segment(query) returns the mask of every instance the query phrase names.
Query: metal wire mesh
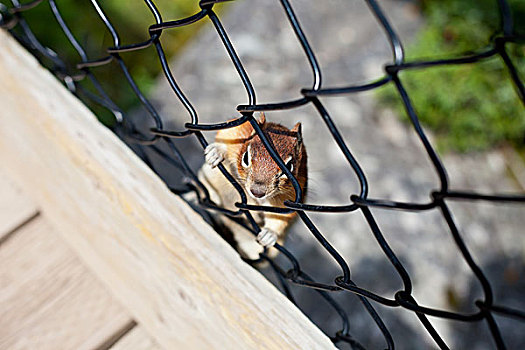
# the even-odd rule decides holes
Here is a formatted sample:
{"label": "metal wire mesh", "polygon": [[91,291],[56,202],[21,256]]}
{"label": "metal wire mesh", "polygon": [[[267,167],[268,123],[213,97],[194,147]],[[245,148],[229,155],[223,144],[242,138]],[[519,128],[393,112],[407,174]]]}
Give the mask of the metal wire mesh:
{"label": "metal wire mesh", "polygon": [[[187,188],[173,189],[176,193],[201,190],[205,195],[198,201],[203,207],[245,222],[255,236],[260,230],[251,214],[254,210],[284,213],[295,211],[314,237],[340,267],[341,275],[331,284],[317,283],[302,270],[300,262],[283,246],[275,246],[291,265],[291,269],[284,269],[262,253],[261,259],[267,260],[276,273],[285,294],[295,303],[289,283],[316,290],[328,303],[341,320],[341,329],[329,337],[337,344],[346,343],[354,349],[365,349],[351,334],[349,319],[343,307],[331,297],[331,292],[351,292],[360,300],[382,334],[387,349],[395,349],[394,341],[384,322],[374,308],[372,301],[388,307],[412,310],[440,349],[449,349],[427,317],[431,316],[462,322],[486,322],[497,349],[505,349],[505,343],[494,317],[495,313],[521,322],[525,321],[525,312],[495,304],[491,283],[474,260],[458,229],[447,202],[457,200],[525,203],[524,194],[504,195],[458,191],[450,189],[446,170],[420,124],[410,98],[399,75],[400,71],[438,66],[475,63],[494,56],[501,57],[516,89],[518,97],[525,106],[525,88],[506,49],[506,43],[524,44],[525,38],[515,34],[509,4],[504,0],[496,0],[500,11],[501,32],[494,36],[490,47],[473,54],[456,57],[423,61],[405,61],[403,46],[387,17],[375,0],[364,0],[388,38],[392,53],[392,62],[385,66],[385,76],[366,84],[335,88],[322,87],[322,72],[315,55],[288,0],[280,0],[284,12],[309,62],[313,77],[312,86],[301,90],[301,99],[258,105],[255,91],[239,57],[213,8],[223,0],[200,0],[200,12],[186,18],[164,21],[153,1],[143,0],[155,19],[155,24],[149,26],[149,39],[143,42],[122,46],[118,33],[98,1],[91,0],[91,4],[113,39],[114,46],[107,48],[105,57],[92,58],[79,43],[63,18],[55,0],[38,0],[22,3],[12,0],[10,6],[0,4],[0,26],[8,30],[39,57],[52,61],[51,70],[74,94],[103,106],[113,113],[117,122],[113,130],[125,140],[137,145],[136,150],[143,160],[151,166],[151,162],[144,149],[152,150],[164,160],[180,169],[191,181]],[[387,84],[394,85],[403,103],[412,126],[439,176],[440,188],[430,193],[431,201],[424,203],[400,202],[368,197],[369,189],[366,176],[319,97],[352,94],[374,89]],[[371,211],[373,207],[418,212],[434,209],[440,210],[460,253],[482,287],[484,297],[474,302],[476,312],[462,313],[426,307],[418,304],[414,298],[411,277],[386,240]],[[286,201],[283,208],[249,205],[244,191],[222,164],[219,169],[238,191],[240,198],[237,212],[218,207],[209,199],[207,192],[185,159],[185,154],[173,143],[173,138],[196,137],[204,149],[209,144],[202,132],[234,127],[244,123],[250,123],[279,167],[292,181],[296,196],[294,201]],[[352,194],[347,205],[331,206],[302,203],[302,192],[297,180],[288,170],[269,140],[253,117],[254,112],[263,111],[290,110],[308,104],[313,105],[359,180],[360,190],[358,194]],[[176,29],[203,20],[209,20],[215,28],[246,90],[249,102],[237,106],[238,119],[215,124],[203,124],[199,122],[198,114],[177,83],[171,71],[160,40],[163,31]],[[308,212],[360,212],[366,220],[380,248],[403,282],[403,288],[390,296],[384,296],[363,288],[352,281],[349,265],[312,222]],[[163,118],[139,89],[120,54],[144,49],[154,45],[167,81],[187,111],[189,119],[182,130],[168,130],[163,127]],[[137,97],[148,112],[156,127],[141,131],[107,94],[91,71],[116,61]],[[41,44],[24,18],[25,13],[41,3],[47,3],[67,38],[80,57],[73,69],[51,49]],[[94,86],[94,92],[83,86],[86,79]],[[168,145],[170,153],[160,149],[161,144]]]}

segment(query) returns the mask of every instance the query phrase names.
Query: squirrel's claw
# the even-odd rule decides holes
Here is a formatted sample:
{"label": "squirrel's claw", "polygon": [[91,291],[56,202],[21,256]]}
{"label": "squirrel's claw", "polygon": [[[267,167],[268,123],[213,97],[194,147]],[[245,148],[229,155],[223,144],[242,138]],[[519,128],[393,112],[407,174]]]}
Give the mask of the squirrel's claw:
{"label": "squirrel's claw", "polygon": [[220,144],[216,143],[212,143],[207,146],[204,151],[206,163],[210,165],[213,169],[214,168],[221,162],[225,159],[225,155],[226,149],[225,145]]}
{"label": "squirrel's claw", "polygon": [[274,246],[277,240],[277,235],[278,234],[273,231],[263,227],[257,236],[257,242],[267,248]]}

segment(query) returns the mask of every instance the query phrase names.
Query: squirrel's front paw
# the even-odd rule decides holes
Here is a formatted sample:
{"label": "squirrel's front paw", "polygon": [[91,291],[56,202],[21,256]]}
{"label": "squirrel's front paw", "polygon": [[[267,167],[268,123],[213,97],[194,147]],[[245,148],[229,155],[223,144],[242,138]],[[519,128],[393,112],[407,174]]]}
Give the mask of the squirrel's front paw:
{"label": "squirrel's front paw", "polygon": [[258,243],[267,248],[271,247],[276,243],[277,239],[277,233],[273,231],[266,228],[262,228],[256,238]]}
{"label": "squirrel's front paw", "polygon": [[218,143],[211,143],[204,149],[205,159],[206,163],[210,165],[213,168],[217,166],[218,164],[224,160],[226,151],[226,145]]}

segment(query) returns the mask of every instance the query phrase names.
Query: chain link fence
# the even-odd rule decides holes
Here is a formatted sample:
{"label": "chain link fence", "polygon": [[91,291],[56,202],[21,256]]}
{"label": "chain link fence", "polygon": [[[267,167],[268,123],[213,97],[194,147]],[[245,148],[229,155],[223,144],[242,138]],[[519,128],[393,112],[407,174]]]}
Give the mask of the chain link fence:
{"label": "chain link fence", "polygon": [[[93,58],[79,42],[62,15],[56,0],[38,0],[21,3],[17,0],[12,0],[10,4],[0,4],[0,25],[8,30],[40,59],[49,62],[48,67],[65,85],[70,91],[85,101],[98,104],[112,113],[116,121],[113,129],[122,139],[131,144],[142,159],[154,168],[148,152],[153,152],[165,162],[175,167],[189,179],[187,186],[171,189],[176,194],[205,193],[198,200],[203,209],[229,216],[257,235],[260,230],[252,216],[253,212],[262,211],[284,213],[295,211],[314,237],[340,268],[340,275],[330,284],[316,282],[301,267],[301,262],[283,246],[275,245],[291,268],[278,264],[263,253],[259,261],[249,261],[253,264],[266,260],[275,273],[281,288],[288,298],[297,305],[290,287],[291,284],[313,289],[333,308],[333,314],[340,319],[340,330],[330,336],[334,343],[341,347],[345,344],[353,349],[364,349],[357,336],[351,335],[349,318],[344,307],[331,296],[335,292],[353,293],[360,301],[383,336],[386,349],[395,349],[394,339],[373,304],[379,304],[388,307],[408,310],[414,313],[439,348],[446,349],[450,348],[429,320],[429,316],[460,322],[485,323],[498,349],[506,348],[504,339],[495,320],[495,315],[512,319],[516,322],[525,322],[525,312],[500,305],[494,299],[491,283],[473,258],[457,226],[449,205],[451,201],[484,201],[508,203],[525,203],[525,194],[492,194],[461,191],[450,188],[446,170],[432,144],[425,134],[399,73],[408,70],[450,65],[473,64],[495,56],[501,58],[515,87],[518,99],[525,105],[525,89],[517,69],[506,51],[506,43],[523,45],[525,38],[515,33],[509,6],[505,0],[494,0],[499,5],[501,30],[493,36],[491,45],[473,54],[420,61],[406,61],[402,43],[379,4],[374,0],[364,0],[386,35],[391,47],[392,61],[384,67],[384,77],[364,84],[333,88],[322,86],[322,70],[290,2],[286,0],[279,1],[310,65],[312,77],[311,87],[301,89],[300,98],[272,103],[258,104],[254,87],[214,8],[225,0],[200,0],[199,5],[202,10],[186,18],[166,21],[152,0],[143,0],[156,22],[148,27],[149,40],[123,46],[118,32],[104,11],[102,2],[91,0],[91,5],[113,39],[113,46],[106,49],[107,56]],[[439,188],[430,193],[430,201],[422,203],[393,201],[380,198],[370,198],[367,177],[320,98],[352,94],[376,89],[387,84],[393,85],[404,105],[412,126],[439,178]],[[413,295],[413,283],[410,275],[385,238],[372,212],[372,208],[418,212],[439,210],[461,255],[482,288],[483,296],[473,304],[475,312],[461,313],[418,305]],[[178,147],[174,139],[194,136],[204,149],[208,144],[205,132],[238,126],[243,123],[250,123],[281,170],[289,176],[295,190],[295,200],[283,203],[286,208],[249,205],[243,189],[223,165],[219,165],[220,171],[238,191],[240,200],[237,204],[237,212],[215,206],[187,161],[185,151]],[[254,118],[254,112],[292,110],[308,104],[313,106],[359,181],[359,191],[350,195],[347,205],[330,205],[303,203],[302,192],[297,180],[288,170],[271,143]],[[236,106],[238,118],[214,124],[200,124],[198,113],[177,83],[169,65],[160,40],[162,33],[189,25],[199,21],[211,21],[239,76],[247,95],[247,103]],[[394,268],[403,283],[403,288],[392,295],[383,295],[361,287],[353,281],[349,265],[311,220],[311,212],[322,213],[352,213],[363,216],[386,259]],[[188,114],[188,121],[181,130],[165,129],[163,117],[142,92],[129,71],[121,54],[145,49],[154,46],[166,79]],[[153,128],[145,129],[132,122],[125,112],[108,95],[93,73],[97,68],[117,63],[140,103],[144,106],[154,124]],[[45,33],[33,33],[23,14],[37,6],[49,6],[65,36],[80,58],[77,63],[66,62],[51,48],[44,46],[38,38]]]}

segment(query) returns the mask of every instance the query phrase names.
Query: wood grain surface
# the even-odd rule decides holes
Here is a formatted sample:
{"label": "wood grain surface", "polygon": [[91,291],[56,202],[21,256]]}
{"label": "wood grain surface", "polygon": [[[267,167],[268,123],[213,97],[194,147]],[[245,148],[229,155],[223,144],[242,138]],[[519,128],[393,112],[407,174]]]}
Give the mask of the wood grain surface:
{"label": "wood grain surface", "polygon": [[4,109],[0,126],[0,160],[34,196],[46,217],[88,266],[159,345],[169,349],[223,349],[233,346],[243,349],[316,349],[335,348],[329,339],[272,285],[248,265],[197,215],[181,200],[169,192],[164,184],[113,134],[98,123],[93,115],[13,40],[5,32],[0,31],[0,102]]}

